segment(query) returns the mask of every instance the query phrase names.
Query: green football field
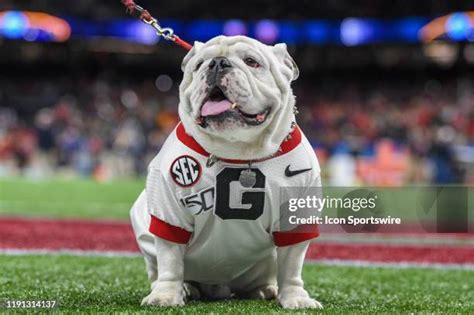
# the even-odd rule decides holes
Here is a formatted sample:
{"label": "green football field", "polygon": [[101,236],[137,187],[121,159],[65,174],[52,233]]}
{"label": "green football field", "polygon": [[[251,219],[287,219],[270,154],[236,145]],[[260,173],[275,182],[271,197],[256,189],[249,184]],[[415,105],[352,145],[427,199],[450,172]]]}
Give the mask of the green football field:
{"label": "green football field", "polygon": [[[86,312],[155,313],[159,312],[180,314],[287,313],[280,309],[274,301],[240,301],[234,300],[219,302],[192,302],[183,307],[166,309],[140,306],[141,299],[149,293],[142,257],[128,257],[80,256],[53,254],[37,255],[0,255],[0,301],[11,300],[56,300],[58,304],[56,310],[63,312]],[[370,314],[389,313],[394,314],[417,313],[459,313],[472,314],[474,310],[474,269],[385,267],[340,266],[316,263],[306,265],[304,271],[305,286],[312,296],[319,300],[325,308],[322,312],[330,314],[365,313]],[[127,219],[130,206],[143,187],[143,181],[124,181],[117,183],[96,183],[88,180],[39,182],[20,180],[0,181],[0,216],[15,216],[91,218],[96,219],[106,218]]]}
{"label": "green football field", "polygon": [[128,212],[133,202],[145,186],[144,180],[125,180],[101,183],[89,180],[54,180],[40,181],[16,179],[0,180],[0,215],[42,216],[63,218],[67,217],[78,218],[107,218],[128,220]]}
{"label": "green football field", "polygon": [[[141,307],[139,302],[149,292],[142,259],[138,257],[111,258],[101,257],[52,256],[0,256],[0,263],[2,267],[0,299],[45,299],[58,301],[58,309],[63,311],[142,312],[156,313],[158,309],[170,313],[218,313],[222,314],[241,313],[279,313],[283,311],[272,301],[252,301],[192,302],[185,307],[162,309],[151,307]],[[304,277],[307,290],[325,306],[324,313],[392,313],[396,314],[426,312],[449,313],[472,313],[474,309],[474,271],[426,269],[399,269],[389,268],[335,267],[315,264],[305,266]]]}

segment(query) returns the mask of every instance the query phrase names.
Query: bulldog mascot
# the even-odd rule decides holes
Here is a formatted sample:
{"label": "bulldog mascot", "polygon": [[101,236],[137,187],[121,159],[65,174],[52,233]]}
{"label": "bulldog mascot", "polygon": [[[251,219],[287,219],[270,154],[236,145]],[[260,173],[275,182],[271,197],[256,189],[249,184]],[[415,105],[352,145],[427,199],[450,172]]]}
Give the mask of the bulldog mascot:
{"label": "bulldog mascot", "polygon": [[301,274],[305,256],[310,240],[318,236],[317,225],[303,232],[297,229],[282,231],[280,221],[280,187],[297,187],[320,186],[320,168],[312,147],[295,123],[295,99],[290,85],[298,76],[298,70],[284,43],[270,46],[243,36],[228,37],[221,35],[205,43],[196,42],[183,61],[182,68],[184,75],[180,88],[179,114],[181,121],[149,166],[146,187],[131,209],[131,219],[138,244],[144,256],[152,292],[142,300],[142,304],[165,306],[184,305],[189,299],[224,299],[234,297],[254,299],[276,299],[283,308],[293,309],[308,308],[322,308],[321,304],[310,296],[304,288]]}

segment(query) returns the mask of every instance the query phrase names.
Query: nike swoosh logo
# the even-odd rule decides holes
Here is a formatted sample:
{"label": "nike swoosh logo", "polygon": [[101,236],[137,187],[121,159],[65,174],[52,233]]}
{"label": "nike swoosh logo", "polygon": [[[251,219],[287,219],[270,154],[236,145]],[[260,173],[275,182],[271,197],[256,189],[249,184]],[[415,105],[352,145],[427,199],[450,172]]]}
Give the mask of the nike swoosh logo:
{"label": "nike swoosh logo", "polygon": [[288,165],[285,170],[285,176],[288,177],[292,177],[297,175],[311,170],[311,168],[296,170],[290,170],[290,165]]}

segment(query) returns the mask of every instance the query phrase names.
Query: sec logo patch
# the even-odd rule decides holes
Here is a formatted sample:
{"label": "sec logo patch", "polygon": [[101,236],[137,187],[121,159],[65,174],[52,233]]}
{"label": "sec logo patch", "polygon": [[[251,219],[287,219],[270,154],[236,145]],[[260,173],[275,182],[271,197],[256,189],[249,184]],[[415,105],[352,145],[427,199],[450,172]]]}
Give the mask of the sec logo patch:
{"label": "sec logo patch", "polygon": [[187,187],[191,186],[196,183],[199,179],[201,175],[201,167],[199,163],[196,159],[192,157],[187,155],[183,155],[174,160],[170,168],[171,177],[172,177],[175,183],[182,187]]}

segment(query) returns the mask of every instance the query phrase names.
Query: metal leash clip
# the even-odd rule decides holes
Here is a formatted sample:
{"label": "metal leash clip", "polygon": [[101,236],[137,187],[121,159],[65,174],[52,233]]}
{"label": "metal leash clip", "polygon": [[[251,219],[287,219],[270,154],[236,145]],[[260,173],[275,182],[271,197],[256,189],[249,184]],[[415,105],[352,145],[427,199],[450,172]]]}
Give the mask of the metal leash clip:
{"label": "metal leash clip", "polygon": [[153,19],[149,21],[147,20],[143,20],[143,22],[151,26],[156,30],[156,34],[166,39],[166,40],[170,40],[174,41],[174,31],[173,29],[169,27],[165,27],[163,28],[159,25],[157,20],[153,18]]}
{"label": "metal leash clip", "polygon": [[161,27],[158,20],[151,15],[147,10],[140,6],[135,3],[134,0],[122,0],[122,2],[125,6],[128,14],[132,15],[148,25],[152,26],[155,30],[157,35],[162,37],[167,40],[169,40],[188,50],[192,49],[192,45],[175,35],[173,29],[169,27]]}

